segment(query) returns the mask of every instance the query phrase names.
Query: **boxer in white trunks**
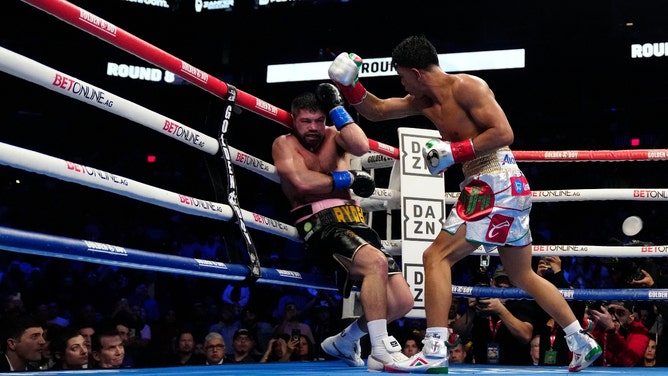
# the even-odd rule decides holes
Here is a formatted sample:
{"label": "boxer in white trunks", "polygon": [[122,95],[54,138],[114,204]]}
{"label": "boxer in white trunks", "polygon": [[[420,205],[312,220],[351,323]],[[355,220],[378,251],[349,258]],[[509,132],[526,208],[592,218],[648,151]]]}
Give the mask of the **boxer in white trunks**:
{"label": "boxer in white trunks", "polygon": [[554,285],[537,275],[531,268],[532,249],[529,222],[531,199],[529,186],[516,164],[508,146],[514,141],[514,134],[506,116],[489,87],[481,78],[466,74],[449,74],[440,69],[436,48],[424,36],[411,36],[399,43],[392,51],[392,64],[408,94],[403,97],[381,99],[366,90],[358,80],[359,72],[364,63],[360,57],[351,53],[342,53],[335,58],[328,70],[329,75],[349,102],[368,120],[377,121],[420,115],[427,117],[440,133],[441,138],[428,141],[422,150],[429,173],[436,175],[443,173],[455,163],[462,163],[465,176],[459,200],[446,220],[444,228],[423,254],[425,277],[425,310],[428,326],[423,351],[406,360],[385,364],[385,371],[420,373],[448,373],[448,346],[453,346],[457,341],[447,323],[452,297],[451,266],[482,245],[488,250],[497,248],[503,265],[513,284],[529,293],[546,312],[564,329],[569,348],[574,354],[568,371],[577,372],[593,363],[602,352],[601,348],[581,325],[563,297]]}

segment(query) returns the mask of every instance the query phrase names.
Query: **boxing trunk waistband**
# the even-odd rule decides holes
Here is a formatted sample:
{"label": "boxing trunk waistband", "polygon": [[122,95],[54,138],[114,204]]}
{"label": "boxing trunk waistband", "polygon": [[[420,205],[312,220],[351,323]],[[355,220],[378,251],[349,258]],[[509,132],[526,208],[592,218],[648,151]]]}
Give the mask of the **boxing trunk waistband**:
{"label": "boxing trunk waistband", "polygon": [[297,230],[302,239],[307,240],[310,235],[314,232],[325,226],[336,223],[346,223],[350,224],[357,223],[366,223],[363,211],[356,200],[328,199],[305,205],[296,208],[291,211],[291,215],[295,220]]}
{"label": "boxing trunk waistband", "polygon": [[505,171],[519,170],[512,152],[509,147],[504,147],[496,151],[483,155],[482,155],[470,161],[467,161],[462,164],[462,170],[466,178],[475,175],[499,173]]}

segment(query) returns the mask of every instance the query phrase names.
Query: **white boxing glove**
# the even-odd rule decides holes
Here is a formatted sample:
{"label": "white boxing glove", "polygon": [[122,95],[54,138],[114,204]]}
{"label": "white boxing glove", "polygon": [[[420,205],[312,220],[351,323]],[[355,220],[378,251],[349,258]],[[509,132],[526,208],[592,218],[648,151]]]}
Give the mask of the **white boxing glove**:
{"label": "white boxing glove", "polygon": [[341,92],[351,105],[357,105],[362,103],[367,96],[367,92],[363,85],[358,81],[359,71],[362,64],[362,59],[357,55],[353,53],[344,53],[338,55],[329,67],[328,72],[329,76],[334,82]]}
{"label": "white boxing glove", "polygon": [[457,163],[475,159],[475,154],[472,139],[468,139],[453,143],[439,139],[431,139],[422,147],[422,154],[431,175],[438,175],[444,172],[451,166]]}
{"label": "white boxing glove", "polygon": [[331,64],[328,70],[329,77],[335,82],[345,86],[352,86],[358,81],[359,69],[362,63],[362,59],[356,54],[343,52],[344,53],[339,54]]}

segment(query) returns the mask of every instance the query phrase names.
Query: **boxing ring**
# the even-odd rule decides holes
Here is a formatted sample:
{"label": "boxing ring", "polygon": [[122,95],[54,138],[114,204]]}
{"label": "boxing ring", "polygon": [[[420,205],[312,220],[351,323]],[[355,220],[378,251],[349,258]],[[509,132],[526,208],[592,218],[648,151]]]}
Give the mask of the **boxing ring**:
{"label": "boxing ring", "polygon": [[[272,363],[237,365],[201,366],[174,367],[149,369],[105,370],[50,371],[32,372],[11,372],[17,375],[37,375],[47,373],[57,375],[116,375],[157,376],[170,376],[180,374],[186,374],[192,376],[206,376],[218,374],[227,375],[237,375],[242,374],[257,376],[270,374],[277,375],[335,376],[346,375],[370,375],[366,368],[352,368],[339,361],[318,361],[316,362],[292,362],[287,365],[283,363]],[[458,375],[544,375],[557,373],[568,374],[566,367],[538,366],[507,366],[503,367],[484,365],[455,364],[450,366],[449,374]],[[636,371],[640,371],[644,374],[651,376],[665,375],[666,368],[655,367],[637,368],[605,367],[592,367],[575,374],[590,375],[619,375],[623,373],[635,374]]]}
{"label": "boxing ring", "polygon": [[[230,85],[142,40],[89,12],[65,1],[22,0],[27,3],[140,58],[178,75],[188,82],[220,99],[223,114],[216,137],[160,114],[77,78],[66,72],[61,72],[0,46],[0,70],[6,73],[138,124],[224,162],[226,179],[225,202],[218,202],[160,188],[91,166],[0,142],[0,164],[110,193],[184,214],[235,224],[247,250],[247,265],[165,254],[99,242],[0,226],[0,249],[13,252],[60,258],[138,269],[208,278],[335,290],[333,282],[323,276],[263,266],[249,230],[259,231],[297,243],[301,241],[293,225],[241,208],[234,168],[248,170],[277,185],[280,180],[272,164],[229,145],[226,134],[240,108],[290,128],[292,119],[289,113]],[[353,161],[355,167],[373,171],[392,167],[389,188],[377,188],[371,197],[359,200],[366,212],[387,214],[402,209],[402,190],[399,184],[402,157],[409,153],[404,146],[397,148],[370,139],[371,153]],[[187,374],[300,374],[366,374],[366,368],[351,369],[339,360],[283,364],[260,364],[187,367]],[[579,151],[578,150],[550,152],[514,151],[517,161],[540,162],[668,161],[668,150]],[[653,190],[661,194],[649,194],[647,189],[587,189],[579,190],[533,191],[534,202],[584,201],[589,200],[642,200],[667,201],[666,190]],[[534,245],[534,255],[613,257],[659,257],[668,252],[668,246],[612,246]],[[566,299],[579,300],[668,300],[668,289],[559,290]],[[450,374],[540,374],[566,371],[566,367],[502,367],[482,365],[451,365]],[[461,296],[485,296],[516,299],[529,298],[524,292],[515,288],[500,289],[453,285],[453,294]],[[183,373],[184,368],[113,370],[81,370],[76,374],[94,374],[115,373],[145,375]],[[392,239],[389,219],[384,246],[395,256],[402,256],[404,239]],[[619,367],[592,367],[580,373],[608,375],[623,372]],[[459,194],[455,192],[446,192],[443,204],[454,204]],[[666,369],[648,367],[643,373],[664,374]],[[70,374],[70,372],[48,371],[55,374]],[[474,255],[484,255],[483,250],[477,250]]]}

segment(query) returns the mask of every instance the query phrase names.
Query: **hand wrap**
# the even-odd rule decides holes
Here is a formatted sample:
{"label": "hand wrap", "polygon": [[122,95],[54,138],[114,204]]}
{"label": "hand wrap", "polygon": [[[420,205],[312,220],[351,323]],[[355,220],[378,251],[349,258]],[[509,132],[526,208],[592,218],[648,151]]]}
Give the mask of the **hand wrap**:
{"label": "hand wrap", "polygon": [[422,147],[422,153],[429,171],[433,175],[438,175],[444,172],[451,166],[456,163],[467,161],[475,158],[475,154],[472,139],[468,139],[453,143],[439,139],[431,139]]}
{"label": "hand wrap", "polygon": [[322,105],[324,110],[328,112],[332,121],[337,129],[340,130],[347,125],[354,122],[353,119],[343,106],[344,101],[337,87],[329,83],[320,83],[317,87],[315,92],[316,96]]}
{"label": "hand wrap", "polygon": [[365,198],[371,196],[375,190],[375,183],[372,177],[366,171],[332,171],[331,173],[333,180],[333,190],[351,188],[356,195]]}

